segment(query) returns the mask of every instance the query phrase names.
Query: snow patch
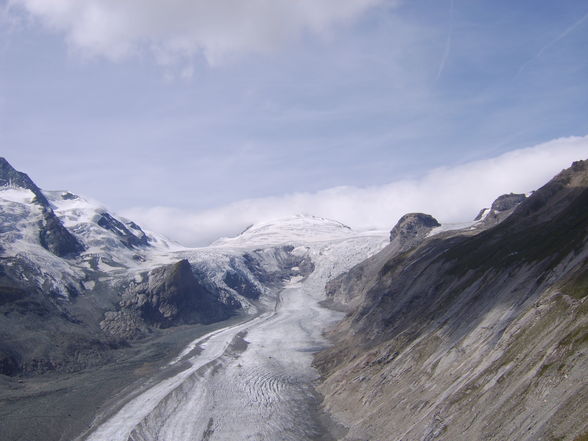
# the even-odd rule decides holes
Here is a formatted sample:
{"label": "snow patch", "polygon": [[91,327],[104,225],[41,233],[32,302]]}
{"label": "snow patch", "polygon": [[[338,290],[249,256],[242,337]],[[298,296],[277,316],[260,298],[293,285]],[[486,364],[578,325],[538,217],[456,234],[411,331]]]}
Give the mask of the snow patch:
{"label": "snow patch", "polygon": [[30,204],[35,197],[34,193],[28,189],[12,187],[8,186],[3,186],[5,187],[0,187],[0,199],[11,202],[25,204]]}
{"label": "snow patch", "polygon": [[429,237],[445,232],[449,231],[462,230],[475,230],[476,226],[480,221],[470,221],[472,222],[458,223],[454,223],[442,224],[441,226],[433,228],[428,234],[427,237]]}

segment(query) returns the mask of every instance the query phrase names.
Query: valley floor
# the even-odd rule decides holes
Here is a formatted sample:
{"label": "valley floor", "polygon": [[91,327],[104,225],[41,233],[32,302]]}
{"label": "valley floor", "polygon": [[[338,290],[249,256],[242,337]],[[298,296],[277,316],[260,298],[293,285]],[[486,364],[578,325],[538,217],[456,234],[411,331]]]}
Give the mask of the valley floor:
{"label": "valley floor", "polygon": [[[300,283],[292,283],[276,296],[274,308],[247,322],[227,327],[198,339],[186,349],[189,368],[156,384],[130,400],[119,410],[101,424],[85,439],[89,441],[163,440],[274,440],[279,439],[299,441],[317,439],[324,433],[317,415],[317,402],[312,383],[317,374],[310,368],[312,353],[323,346],[320,330],[314,325],[334,319],[338,314],[320,307]],[[171,367],[182,362],[177,360]]]}
{"label": "valley floor", "polygon": [[113,356],[114,360],[107,365],[70,374],[60,373],[53,373],[27,378],[0,376],[0,438],[4,441],[69,441],[90,427],[97,413],[114,406],[130,392],[145,384],[145,378],[158,377],[163,373],[161,368],[170,362],[171,354],[176,354],[192,340],[220,328],[250,319],[241,315],[232,319],[211,325],[193,325],[161,331],[159,335],[134,343],[130,347],[114,351]]}

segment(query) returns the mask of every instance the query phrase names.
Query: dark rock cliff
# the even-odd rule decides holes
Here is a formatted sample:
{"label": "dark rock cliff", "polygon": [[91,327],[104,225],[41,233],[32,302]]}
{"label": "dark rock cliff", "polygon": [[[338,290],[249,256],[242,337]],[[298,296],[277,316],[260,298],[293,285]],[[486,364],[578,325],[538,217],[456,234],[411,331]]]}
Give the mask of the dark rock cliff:
{"label": "dark rock cliff", "polygon": [[427,214],[419,213],[411,213],[402,217],[391,231],[390,236],[390,243],[380,252],[357,265],[349,271],[329,281],[326,286],[326,295],[329,303],[343,309],[352,310],[364,297],[376,280],[381,267],[391,258],[422,243],[433,228],[440,225],[435,218]]}
{"label": "dark rock cliff", "polygon": [[9,162],[4,158],[0,157],[0,186],[9,186],[26,189],[30,190],[35,196],[36,202],[45,207],[49,207],[49,202],[38,186],[33,182],[27,174],[15,170]]}
{"label": "dark rock cliff", "polygon": [[102,212],[96,222],[101,227],[112,232],[119,237],[120,241],[128,248],[141,247],[150,246],[149,238],[137,224],[130,222],[126,225],[106,212]]}
{"label": "dark rock cliff", "polygon": [[105,318],[100,324],[103,330],[113,335],[128,338],[136,337],[150,327],[163,328],[181,324],[210,323],[228,318],[233,309],[219,301],[217,297],[196,279],[189,262],[185,259],[176,263],[160,267],[143,274],[143,280],[139,282],[133,282],[122,295],[119,311],[107,312]]}
{"label": "dark rock cliff", "polygon": [[391,231],[390,236],[390,242],[398,242],[399,250],[404,250],[412,248],[422,241],[433,228],[441,225],[439,223],[435,218],[430,215],[421,213],[410,213],[402,217]]}
{"label": "dark rock cliff", "polygon": [[54,254],[59,257],[71,257],[77,255],[86,249],[81,242],[72,234],[66,229],[50,207],[43,207],[43,219],[40,223],[39,228],[39,239],[42,246]]}
{"label": "dark rock cliff", "polygon": [[293,253],[294,247],[288,244],[287,246],[275,247],[268,249],[260,249],[244,254],[243,259],[246,267],[256,278],[263,286],[271,288],[278,288],[286,281],[295,276],[301,276],[305,277],[314,271],[314,265],[312,261],[306,254],[298,255]]}

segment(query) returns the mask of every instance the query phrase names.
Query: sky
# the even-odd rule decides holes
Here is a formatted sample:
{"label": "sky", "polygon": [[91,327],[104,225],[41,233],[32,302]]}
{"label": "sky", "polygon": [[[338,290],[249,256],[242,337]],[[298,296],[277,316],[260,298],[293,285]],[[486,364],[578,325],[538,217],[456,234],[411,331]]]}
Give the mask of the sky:
{"label": "sky", "polygon": [[531,191],[573,160],[588,157],[588,3],[583,0],[177,0],[4,0],[0,5],[0,154],[46,189],[67,189],[93,198],[152,229],[188,244],[203,244],[257,221],[302,212],[336,218],[358,228],[391,228],[403,211],[426,210],[445,221],[467,220],[479,205],[487,205],[503,191]]}

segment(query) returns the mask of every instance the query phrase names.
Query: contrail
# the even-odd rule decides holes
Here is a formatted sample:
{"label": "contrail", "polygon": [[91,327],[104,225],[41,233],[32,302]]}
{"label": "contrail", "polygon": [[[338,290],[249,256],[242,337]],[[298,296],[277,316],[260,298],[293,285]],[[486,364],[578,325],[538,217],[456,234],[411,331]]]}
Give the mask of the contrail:
{"label": "contrail", "polygon": [[571,33],[585,21],[588,19],[588,13],[587,13],[575,22],[561,33],[554,39],[548,43],[539,50],[536,55],[532,57],[523,64],[519,69],[515,77],[515,78],[519,76],[531,62],[542,56],[545,51],[557,43]]}
{"label": "contrail", "polygon": [[451,50],[452,42],[454,9],[454,0],[451,0],[450,5],[450,12],[449,10],[450,18],[450,26],[449,30],[442,59],[440,64],[438,70],[436,77],[436,81],[439,79],[444,69]]}

